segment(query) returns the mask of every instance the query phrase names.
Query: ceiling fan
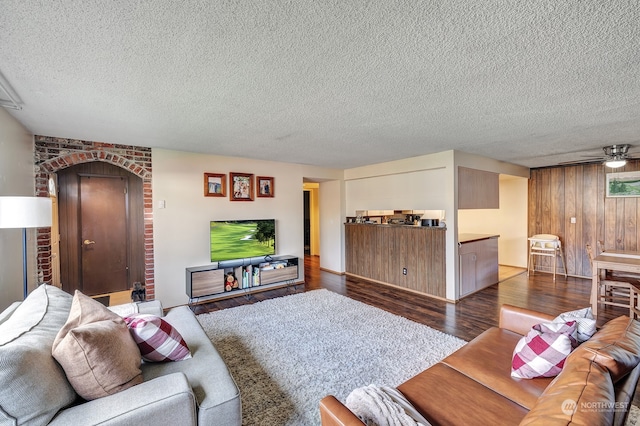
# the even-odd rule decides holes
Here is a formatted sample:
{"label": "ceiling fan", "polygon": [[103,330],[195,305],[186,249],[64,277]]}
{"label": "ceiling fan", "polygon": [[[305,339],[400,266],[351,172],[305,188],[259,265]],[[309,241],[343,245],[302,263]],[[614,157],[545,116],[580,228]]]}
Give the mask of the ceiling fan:
{"label": "ceiling fan", "polygon": [[622,167],[630,160],[635,159],[628,154],[631,147],[631,144],[617,144],[603,147],[604,156],[595,157],[591,156],[587,159],[579,161],[562,162],[558,164],[565,165],[587,163],[593,163],[591,162],[601,161],[604,166],[611,168],[617,168]]}

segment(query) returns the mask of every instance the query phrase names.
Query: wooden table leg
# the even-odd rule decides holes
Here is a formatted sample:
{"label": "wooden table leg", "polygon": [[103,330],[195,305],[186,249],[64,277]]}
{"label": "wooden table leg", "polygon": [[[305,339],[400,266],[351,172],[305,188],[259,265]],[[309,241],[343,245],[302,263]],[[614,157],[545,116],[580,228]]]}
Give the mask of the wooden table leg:
{"label": "wooden table leg", "polygon": [[590,297],[591,303],[593,316],[597,319],[598,300],[599,268],[594,264],[592,268],[592,280],[591,299]]}

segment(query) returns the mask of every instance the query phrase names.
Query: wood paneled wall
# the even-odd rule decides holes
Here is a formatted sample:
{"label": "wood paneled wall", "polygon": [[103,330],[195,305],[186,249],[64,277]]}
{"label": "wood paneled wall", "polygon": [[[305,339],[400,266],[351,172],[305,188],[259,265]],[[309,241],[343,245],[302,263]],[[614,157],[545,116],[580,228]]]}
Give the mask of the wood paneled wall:
{"label": "wood paneled wall", "polygon": [[[393,226],[347,223],[345,229],[346,273],[378,282],[397,286],[444,299],[446,295],[446,275],[445,260],[446,245],[445,238],[447,229],[434,227]],[[403,268],[408,272],[403,275]]]}
{"label": "wood paneled wall", "polygon": [[[588,242],[594,248],[597,240],[603,241],[605,249],[640,250],[640,197],[620,198],[606,198],[606,173],[613,171],[600,164],[585,164],[572,166],[532,169],[529,184],[528,234],[554,234],[560,237],[565,255],[569,274],[588,277],[591,273],[590,263],[584,248]],[[640,171],[640,160],[634,160],[614,172]],[[569,223],[571,216],[576,218],[576,224]],[[546,262],[547,267],[551,262]]]}

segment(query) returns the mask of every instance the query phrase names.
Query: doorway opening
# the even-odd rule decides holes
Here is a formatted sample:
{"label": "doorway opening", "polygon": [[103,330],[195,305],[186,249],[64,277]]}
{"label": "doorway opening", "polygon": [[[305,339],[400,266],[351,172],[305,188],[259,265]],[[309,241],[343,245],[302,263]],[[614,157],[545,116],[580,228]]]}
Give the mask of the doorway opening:
{"label": "doorway opening", "polygon": [[304,251],[305,255],[312,255],[317,256],[320,252],[319,221],[319,183],[311,182],[306,182],[303,184],[304,198],[304,216],[303,220],[304,228]]}
{"label": "doorway opening", "polygon": [[310,211],[310,191],[304,189],[304,222],[303,220],[304,228],[304,255],[310,255],[311,251],[311,234]]}
{"label": "doorway opening", "polygon": [[142,179],[126,170],[104,162],[89,162],[69,167],[58,172],[58,198],[60,241],[60,276],[63,289],[72,294],[77,289],[90,296],[129,290],[135,281],[144,282],[145,271],[144,217],[143,184]]}

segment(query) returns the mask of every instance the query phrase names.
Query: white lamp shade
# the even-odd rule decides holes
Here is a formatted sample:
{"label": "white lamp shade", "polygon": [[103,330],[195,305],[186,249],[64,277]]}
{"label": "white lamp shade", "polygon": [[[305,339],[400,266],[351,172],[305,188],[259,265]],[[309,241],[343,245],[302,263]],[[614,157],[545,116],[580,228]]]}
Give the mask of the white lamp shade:
{"label": "white lamp shade", "polygon": [[50,198],[43,197],[9,196],[7,197],[0,197],[0,228],[23,228],[50,227],[52,224],[52,203]]}

